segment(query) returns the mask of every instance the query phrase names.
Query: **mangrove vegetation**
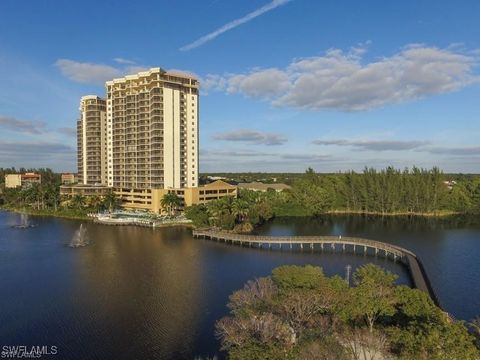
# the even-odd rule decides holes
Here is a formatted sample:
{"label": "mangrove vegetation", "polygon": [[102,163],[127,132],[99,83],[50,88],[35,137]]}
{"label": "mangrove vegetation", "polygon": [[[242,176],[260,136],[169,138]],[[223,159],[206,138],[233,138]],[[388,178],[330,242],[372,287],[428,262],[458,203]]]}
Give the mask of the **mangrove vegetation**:
{"label": "mangrove vegetation", "polygon": [[217,226],[225,229],[248,230],[257,224],[276,216],[315,216],[331,213],[369,214],[382,215],[406,215],[439,216],[453,214],[480,214],[480,176],[460,176],[454,177],[445,175],[437,167],[429,170],[416,168],[400,170],[389,167],[380,171],[370,168],[365,169],[363,173],[352,172],[333,174],[317,174],[310,168],[302,175],[296,176],[290,184],[292,188],[279,192],[272,190],[263,193],[246,190],[240,190],[238,199],[222,198],[203,205],[197,205],[187,209],[186,214],[197,226]]}
{"label": "mangrove vegetation", "polygon": [[[222,348],[232,360],[303,359],[307,360],[324,359],[356,360],[395,359],[441,359],[458,360],[479,359],[480,353],[476,345],[475,333],[470,333],[464,323],[451,318],[433,303],[427,294],[419,290],[395,284],[397,276],[373,264],[367,264],[354,271],[352,287],[340,276],[326,277],[320,267],[281,266],[273,270],[270,276],[249,281],[244,288],[233,293],[228,304],[231,314],[216,322],[216,335],[220,339]],[[478,329],[478,323],[471,323],[472,329]]]}

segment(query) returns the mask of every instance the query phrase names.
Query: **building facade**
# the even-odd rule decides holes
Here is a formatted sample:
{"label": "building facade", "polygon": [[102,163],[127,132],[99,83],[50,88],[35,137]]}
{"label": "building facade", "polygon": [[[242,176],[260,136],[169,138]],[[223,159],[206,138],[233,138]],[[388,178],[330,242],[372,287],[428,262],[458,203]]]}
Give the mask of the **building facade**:
{"label": "building facade", "polygon": [[106,133],[107,129],[106,120],[106,101],[98,96],[92,95],[82,96],[80,103],[80,118],[77,122],[77,153],[78,179],[79,183],[87,185],[103,184],[107,184],[107,152]]}
{"label": "building facade", "polygon": [[113,189],[122,202],[123,207],[161,213],[161,200],[166,193],[174,192],[182,199],[184,206],[202,203],[225,196],[237,196],[237,187],[223,182],[215,182],[204,187],[198,187],[199,123],[199,83],[195,77],[181,73],[164,71],[160,68],[153,68],[147,71],[106,82],[107,100],[91,95],[82,97],[80,104],[80,118],[77,123],[78,143],[78,170],[79,184],[75,186],[62,186],[61,194],[66,196],[83,195],[105,195],[108,189]]}
{"label": "building facade", "polygon": [[124,208],[139,210],[145,210],[157,213],[162,213],[161,201],[164,195],[168,193],[174,193],[182,200],[182,207],[187,207],[196,204],[203,204],[213,200],[228,196],[233,197],[237,197],[237,187],[220,180],[203,186],[197,187],[178,188],[158,189],[120,189],[115,191],[121,200]]}
{"label": "building facade", "polygon": [[166,72],[158,67],[147,71],[106,82],[107,92],[107,161],[108,165],[107,185],[118,189],[133,190],[198,187],[198,80],[186,74]]}
{"label": "building facade", "polygon": [[25,173],[23,174],[9,174],[5,175],[5,187],[8,188],[14,188],[18,187],[29,186],[33,184],[41,184],[41,176],[40,174],[32,173]]}
{"label": "building facade", "polygon": [[62,184],[73,184],[78,182],[78,178],[77,174],[73,173],[62,173],[61,176],[61,180]]}
{"label": "building facade", "polygon": [[281,192],[282,191],[291,189],[292,188],[288,185],[282,183],[264,184],[266,183],[256,182],[251,182],[249,183],[238,183],[237,185],[240,189],[244,189],[254,191],[266,192],[269,190],[273,190],[277,192]]}
{"label": "building facade", "polygon": [[92,196],[98,196],[102,197],[112,190],[112,189],[104,185],[95,185],[73,184],[65,184],[60,186],[60,195],[64,197],[73,197],[76,195],[87,196],[85,197]]}
{"label": "building facade", "polygon": [[13,188],[20,187],[22,186],[21,175],[22,174],[6,174],[5,177],[5,187],[8,188]]}

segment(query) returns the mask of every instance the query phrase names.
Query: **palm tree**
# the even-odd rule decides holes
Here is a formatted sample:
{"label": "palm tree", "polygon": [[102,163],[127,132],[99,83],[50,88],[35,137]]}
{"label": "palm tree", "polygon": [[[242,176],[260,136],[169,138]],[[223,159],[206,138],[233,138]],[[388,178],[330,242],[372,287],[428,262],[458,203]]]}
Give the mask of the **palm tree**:
{"label": "palm tree", "polygon": [[171,217],[182,204],[182,201],[175,192],[167,192],[163,197],[160,202],[163,210],[165,208]]}
{"label": "palm tree", "polygon": [[81,194],[77,194],[73,196],[71,203],[73,208],[79,210],[84,208],[85,204],[85,200],[84,196],[80,195]]}
{"label": "palm tree", "polygon": [[88,198],[88,207],[94,208],[93,209],[97,212],[99,212],[102,208],[104,206],[104,202],[100,196],[98,195],[94,195]]}
{"label": "palm tree", "polygon": [[33,185],[26,187],[27,188],[21,190],[24,194],[25,199],[31,207],[39,209],[39,200],[40,192],[38,184],[31,184]]}
{"label": "palm tree", "polygon": [[242,199],[237,198],[239,199],[234,199],[232,206],[232,213],[239,222],[243,222],[248,215],[250,207],[248,202]]}
{"label": "palm tree", "polygon": [[208,203],[207,207],[211,217],[216,218],[218,218],[225,215],[229,215],[232,214],[233,206],[233,198],[229,196],[228,196],[217,199],[219,200],[214,200]]}
{"label": "palm tree", "polygon": [[105,194],[103,201],[103,205],[108,208],[110,212],[112,212],[117,208],[119,204],[119,200],[117,194],[113,191],[111,190]]}

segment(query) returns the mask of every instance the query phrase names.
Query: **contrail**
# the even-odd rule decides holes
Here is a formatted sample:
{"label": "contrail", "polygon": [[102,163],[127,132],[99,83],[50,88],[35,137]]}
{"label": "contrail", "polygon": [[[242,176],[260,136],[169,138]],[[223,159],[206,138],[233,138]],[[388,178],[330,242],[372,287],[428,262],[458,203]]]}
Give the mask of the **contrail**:
{"label": "contrail", "polygon": [[191,43],[180,48],[181,51],[188,51],[192,49],[196,48],[214,39],[218,36],[251,20],[263,14],[280,6],[284,5],[293,0],[272,0],[269,4],[265,5],[241,18],[232,21],[226,24],[214,31],[208,34],[201,37],[195,41]]}

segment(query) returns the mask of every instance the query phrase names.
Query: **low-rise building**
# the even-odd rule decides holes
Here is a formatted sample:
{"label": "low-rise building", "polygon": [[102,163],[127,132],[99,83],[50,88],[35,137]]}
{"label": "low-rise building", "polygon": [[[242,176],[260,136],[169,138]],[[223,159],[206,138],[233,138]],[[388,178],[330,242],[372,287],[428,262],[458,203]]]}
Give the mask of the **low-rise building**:
{"label": "low-rise building", "polygon": [[21,174],[6,174],[5,177],[5,187],[8,188],[12,188],[21,187],[22,184],[21,179]]}
{"label": "low-rise building", "polygon": [[76,195],[89,196],[105,196],[109,191],[113,190],[121,202],[121,206],[128,209],[149,211],[155,213],[162,213],[162,207],[161,202],[166,193],[175,193],[182,201],[181,208],[197,204],[203,204],[226,196],[237,197],[238,187],[219,180],[203,186],[190,188],[151,189],[131,189],[113,188],[101,185],[86,185],[82,184],[66,185],[60,186],[60,195],[66,197],[72,197]]}
{"label": "low-rise building", "polygon": [[62,184],[73,184],[78,182],[78,178],[77,174],[73,173],[64,173],[62,174],[61,175],[61,180]]}
{"label": "low-rise building", "polygon": [[24,174],[6,174],[5,177],[5,187],[8,188],[13,188],[27,186],[28,186],[35,183],[41,184],[41,176],[40,174],[32,173],[26,173]]}
{"label": "low-rise building", "polygon": [[265,192],[269,190],[270,189],[279,192],[292,188],[288,185],[281,183],[267,184],[259,182],[251,182],[249,183],[239,183],[238,186],[241,189],[245,189],[253,191],[258,191]]}
{"label": "low-rise building", "polygon": [[201,204],[227,196],[237,197],[237,187],[220,180],[208,184],[200,187],[184,188],[156,189],[115,189],[115,192],[122,201],[122,207],[132,209],[141,209],[150,211],[156,213],[161,213],[162,209],[161,202],[165,194],[174,192],[183,202],[182,206],[186,207],[197,204]]}
{"label": "low-rise building", "polygon": [[107,194],[112,189],[108,187],[101,185],[93,185],[77,184],[72,185],[64,185],[60,186],[60,195],[67,197],[72,197],[76,195],[89,196],[95,196],[93,195],[103,196]]}
{"label": "low-rise building", "polygon": [[21,175],[22,186],[27,186],[33,184],[41,184],[41,176],[40,174],[32,173],[26,173]]}

